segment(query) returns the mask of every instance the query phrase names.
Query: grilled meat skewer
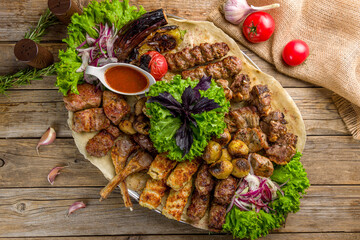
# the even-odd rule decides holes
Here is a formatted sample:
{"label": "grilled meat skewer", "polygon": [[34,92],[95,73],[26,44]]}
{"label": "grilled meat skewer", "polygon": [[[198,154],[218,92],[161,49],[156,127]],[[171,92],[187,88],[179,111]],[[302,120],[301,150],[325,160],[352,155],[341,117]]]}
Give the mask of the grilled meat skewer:
{"label": "grilled meat skewer", "polygon": [[170,71],[180,71],[185,70],[192,67],[210,62],[216,59],[219,59],[226,55],[230,49],[226,43],[221,42],[219,43],[210,44],[208,43],[202,43],[198,46],[193,47],[192,49],[186,48],[178,52],[174,53],[169,53],[165,55],[168,65]]}

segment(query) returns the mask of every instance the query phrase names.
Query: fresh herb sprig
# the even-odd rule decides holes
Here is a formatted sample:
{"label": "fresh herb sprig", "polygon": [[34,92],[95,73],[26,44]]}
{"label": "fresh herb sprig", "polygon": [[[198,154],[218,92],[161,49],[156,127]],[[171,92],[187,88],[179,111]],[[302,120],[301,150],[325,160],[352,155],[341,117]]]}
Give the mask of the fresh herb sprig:
{"label": "fresh herb sprig", "polygon": [[24,38],[32,40],[38,43],[40,42],[42,36],[46,34],[46,30],[47,28],[56,24],[59,23],[59,22],[55,15],[47,8],[45,12],[40,18],[38,22],[36,27],[25,34]]}
{"label": "fresh herb sprig", "polygon": [[55,72],[55,68],[54,64],[42,69],[31,68],[27,68],[19,71],[14,74],[10,74],[2,76],[0,76],[0,94],[6,94],[6,91],[10,88],[17,86],[29,84],[31,80],[40,80],[45,76],[54,75],[56,71]]}

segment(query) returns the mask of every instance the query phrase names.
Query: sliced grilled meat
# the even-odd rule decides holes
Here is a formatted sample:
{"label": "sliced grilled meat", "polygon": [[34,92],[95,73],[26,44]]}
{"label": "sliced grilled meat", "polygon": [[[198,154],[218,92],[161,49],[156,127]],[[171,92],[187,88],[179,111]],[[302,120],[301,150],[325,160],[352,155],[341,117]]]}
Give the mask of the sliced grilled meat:
{"label": "sliced grilled meat", "polygon": [[231,203],[231,200],[233,196],[235,193],[237,185],[237,181],[235,177],[229,176],[228,178],[218,181],[215,187],[214,196],[214,201],[219,204],[223,205],[227,205]]}
{"label": "sliced grilled meat", "polygon": [[208,164],[204,164],[200,167],[195,179],[195,187],[199,194],[202,195],[206,195],[210,194],[210,193],[214,187],[215,182],[212,176],[209,171],[209,166]]}
{"label": "sliced grilled meat", "polygon": [[166,61],[167,59],[168,66],[171,71],[180,71],[185,70],[192,67],[212,61],[216,59],[219,59],[226,55],[230,49],[226,43],[221,42],[219,43],[210,44],[208,43],[202,43],[198,46],[196,46],[192,49],[186,48],[178,52],[174,53],[169,53],[165,55]]}
{"label": "sliced grilled meat", "polygon": [[264,117],[260,123],[260,126],[263,132],[268,136],[268,140],[271,142],[276,142],[279,137],[283,135],[287,132],[287,129],[285,124],[287,124],[286,120],[284,118],[284,114],[279,111],[272,111],[268,116]]}
{"label": "sliced grilled meat", "polygon": [[267,86],[268,85],[255,85],[252,89],[250,95],[250,103],[256,106],[261,116],[266,116],[270,113],[271,109],[271,95],[270,91]]}
{"label": "sliced grilled meat", "polygon": [[235,76],[234,80],[231,85],[230,88],[232,90],[233,94],[233,100],[236,102],[244,101],[249,99],[250,97],[250,79],[248,75],[246,74],[239,74]]}
{"label": "sliced grilled meat", "polygon": [[211,63],[205,66],[201,66],[191,70],[183,71],[182,74],[182,78],[185,79],[189,77],[192,79],[201,79],[204,75],[208,76],[212,76],[213,79],[227,79],[232,77],[240,72],[242,68],[242,64],[240,59],[236,57],[232,56],[230,56],[225,58],[220,61],[213,63]]}
{"label": "sliced grilled meat", "polygon": [[94,108],[96,108],[100,106],[102,98],[102,92],[100,89],[96,89],[96,86],[95,86],[91,84],[84,83],[77,86],[77,87],[79,94],[73,93],[69,90],[67,96],[64,96],[63,99],[65,106],[68,111],[73,111],[73,112],[85,109]]}
{"label": "sliced grilled meat", "polygon": [[113,92],[109,91],[104,91],[103,94],[103,105],[104,111],[106,115],[115,125],[119,124],[122,118],[130,112],[130,107],[126,101],[124,100],[122,96]]}
{"label": "sliced grilled meat", "polygon": [[193,222],[197,222],[201,220],[204,216],[205,215],[210,202],[210,193],[206,195],[200,195],[198,191],[195,189],[193,193],[191,198],[191,202],[188,208],[187,209],[187,215]]}
{"label": "sliced grilled meat", "polygon": [[80,111],[74,113],[73,118],[73,124],[72,129],[76,132],[86,132],[97,131],[108,128],[110,125],[110,121],[106,117],[104,113],[103,108],[90,108],[92,109],[88,109]]}
{"label": "sliced grilled meat", "polygon": [[297,136],[291,133],[287,133],[283,135],[280,138],[266,150],[266,154],[272,162],[274,162],[277,164],[281,165],[285,165],[289,162],[296,152]]}
{"label": "sliced grilled meat", "polygon": [[210,209],[209,216],[209,225],[208,223],[209,230],[217,232],[219,232],[222,230],[222,226],[225,224],[226,210],[226,206],[221,205],[214,203],[213,203]]}
{"label": "sliced grilled meat", "polygon": [[268,143],[266,139],[266,136],[260,129],[256,128],[243,128],[236,132],[234,139],[238,139],[242,141],[248,146],[249,150],[249,152],[257,152],[264,148],[264,149],[268,149],[269,148]]}
{"label": "sliced grilled meat", "polygon": [[216,80],[216,83],[221,87],[224,89],[225,97],[229,102],[233,97],[233,92],[229,87],[229,83],[228,81],[223,79],[218,79],[220,80]]}
{"label": "sliced grilled meat", "polygon": [[88,141],[86,145],[86,151],[92,156],[98,157],[102,157],[106,155],[110,150],[114,144],[115,137],[105,130],[101,130],[101,131]]}
{"label": "sliced grilled meat", "polygon": [[134,141],[142,148],[153,154],[158,152],[157,151],[155,147],[154,147],[152,142],[148,136],[149,135],[138,134],[134,134],[133,137]]}
{"label": "sliced grilled meat", "polygon": [[257,112],[255,107],[251,106],[252,107],[244,107],[236,109],[230,111],[230,114],[233,118],[237,128],[239,129],[246,128],[255,128],[259,126],[260,117],[259,116]]}
{"label": "sliced grilled meat", "polygon": [[252,153],[251,155],[250,153],[250,162],[253,169],[255,175],[263,177],[270,177],[273,173],[274,168],[272,163],[268,158],[263,156],[256,153]]}

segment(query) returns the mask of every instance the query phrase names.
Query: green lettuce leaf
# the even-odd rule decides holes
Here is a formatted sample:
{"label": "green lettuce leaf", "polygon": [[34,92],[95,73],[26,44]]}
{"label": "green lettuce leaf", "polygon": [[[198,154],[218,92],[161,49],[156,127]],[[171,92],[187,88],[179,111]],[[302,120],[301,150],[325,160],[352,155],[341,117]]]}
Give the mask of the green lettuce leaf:
{"label": "green lettuce leaf", "polygon": [[267,235],[271,230],[279,228],[285,221],[285,219],[289,213],[296,213],[300,208],[300,198],[306,193],[305,191],[310,185],[307,175],[300,160],[301,153],[297,152],[290,162],[286,165],[282,166],[279,165],[275,166],[271,180],[281,184],[288,181],[282,188],[284,195],[283,197],[278,190],[278,198],[271,203],[269,206],[277,212],[271,213],[267,213],[261,210],[258,214],[254,211],[242,211],[235,206],[231,210],[226,216],[226,221],[223,227],[224,230],[232,233],[236,237],[241,239],[244,238],[256,239]]}
{"label": "green lettuce leaf", "polygon": [[[207,91],[200,91],[201,96],[212,99],[222,107],[210,111],[199,114],[193,115],[194,119],[197,121],[198,127],[192,129],[194,133],[194,141],[188,154],[182,157],[182,151],[176,144],[174,135],[181,124],[181,120],[178,118],[174,118],[169,111],[158,103],[146,103],[147,113],[150,117],[150,121],[151,127],[150,132],[150,137],[156,148],[159,152],[168,152],[168,157],[173,160],[179,161],[183,161],[187,159],[191,160],[198,156],[202,155],[203,151],[211,137],[215,135],[217,136],[221,134],[226,126],[224,119],[224,113],[228,111],[230,104],[226,99],[223,89],[217,85],[213,80],[210,87]],[[183,80],[180,75],[176,75],[170,83],[160,81],[150,87],[147,96],[157,96],[161,93],[166,91],[170,93],[177,101],[181,102],[181,96],[184,90],[189,86],[193,88],[197,85],[198,80],[194,81],[190,79]]]}
{"label": "green lettuce leaf", "polygon": [[138,9],[134,6],[130,6],[128,0],[124,0],[123,2],[117,0],[111,1],[107,0],[102,2],[92,1],[90,3],[87,7],[83,9],[83,14],[80,15],[76,13],[71,17],[71,22],[68,27],[68,37],[62,41],[68,44],[68,48],[65,52],[60,49],[59,56],[59,63],[56,64],[56,70],[58,75],[56,85],[65,96],[69,90],[74,93],[78,93],[77,86],[83,78],[83,73],[78,73],[74,72],[81,66],[81,58],[77,56],[76,49],[81,43],[85,41],[87,32],[91,37],[98,38],[98,32],[93,28],[101,23],[105,24],[106,22],[110,26],[114,25],[118,29],[119,29],[129,22],[138,18],[146,12],[142,6]]}

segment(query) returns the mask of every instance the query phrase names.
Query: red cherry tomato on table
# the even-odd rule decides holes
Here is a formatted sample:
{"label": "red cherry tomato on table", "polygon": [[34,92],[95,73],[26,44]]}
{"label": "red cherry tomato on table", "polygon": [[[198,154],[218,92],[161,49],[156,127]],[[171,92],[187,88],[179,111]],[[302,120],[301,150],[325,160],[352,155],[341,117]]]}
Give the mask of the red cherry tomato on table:
{"label": "red cherry tomato on table", "polygon": [[301,40],[291,40],[284,48],[282,54],[283,59],[288,65],[292,66],[296,66],[304,62],[309,55],[309,48],[307,44],[303,41]]}
{"label": "red cherry tomato on table", "polygon": [[265,12],[257,12],[250,14],[245,20],[242,29],[244,35],[247,40],[253,43],[257,43],[265,41],[269,39],[273,33],[275,28],[275,24],[273,19],[271,15]]}
{"label": "red cherry tomato on table", "polygon": [[150,73],[155,79],[157,81],[161,80],[162,77],[167,73],[168,69],[168,65],[166,60],[164,56],[158,52],[156,51],[150,51],[144,54],[151,56],[151,59],[148,66]]}

